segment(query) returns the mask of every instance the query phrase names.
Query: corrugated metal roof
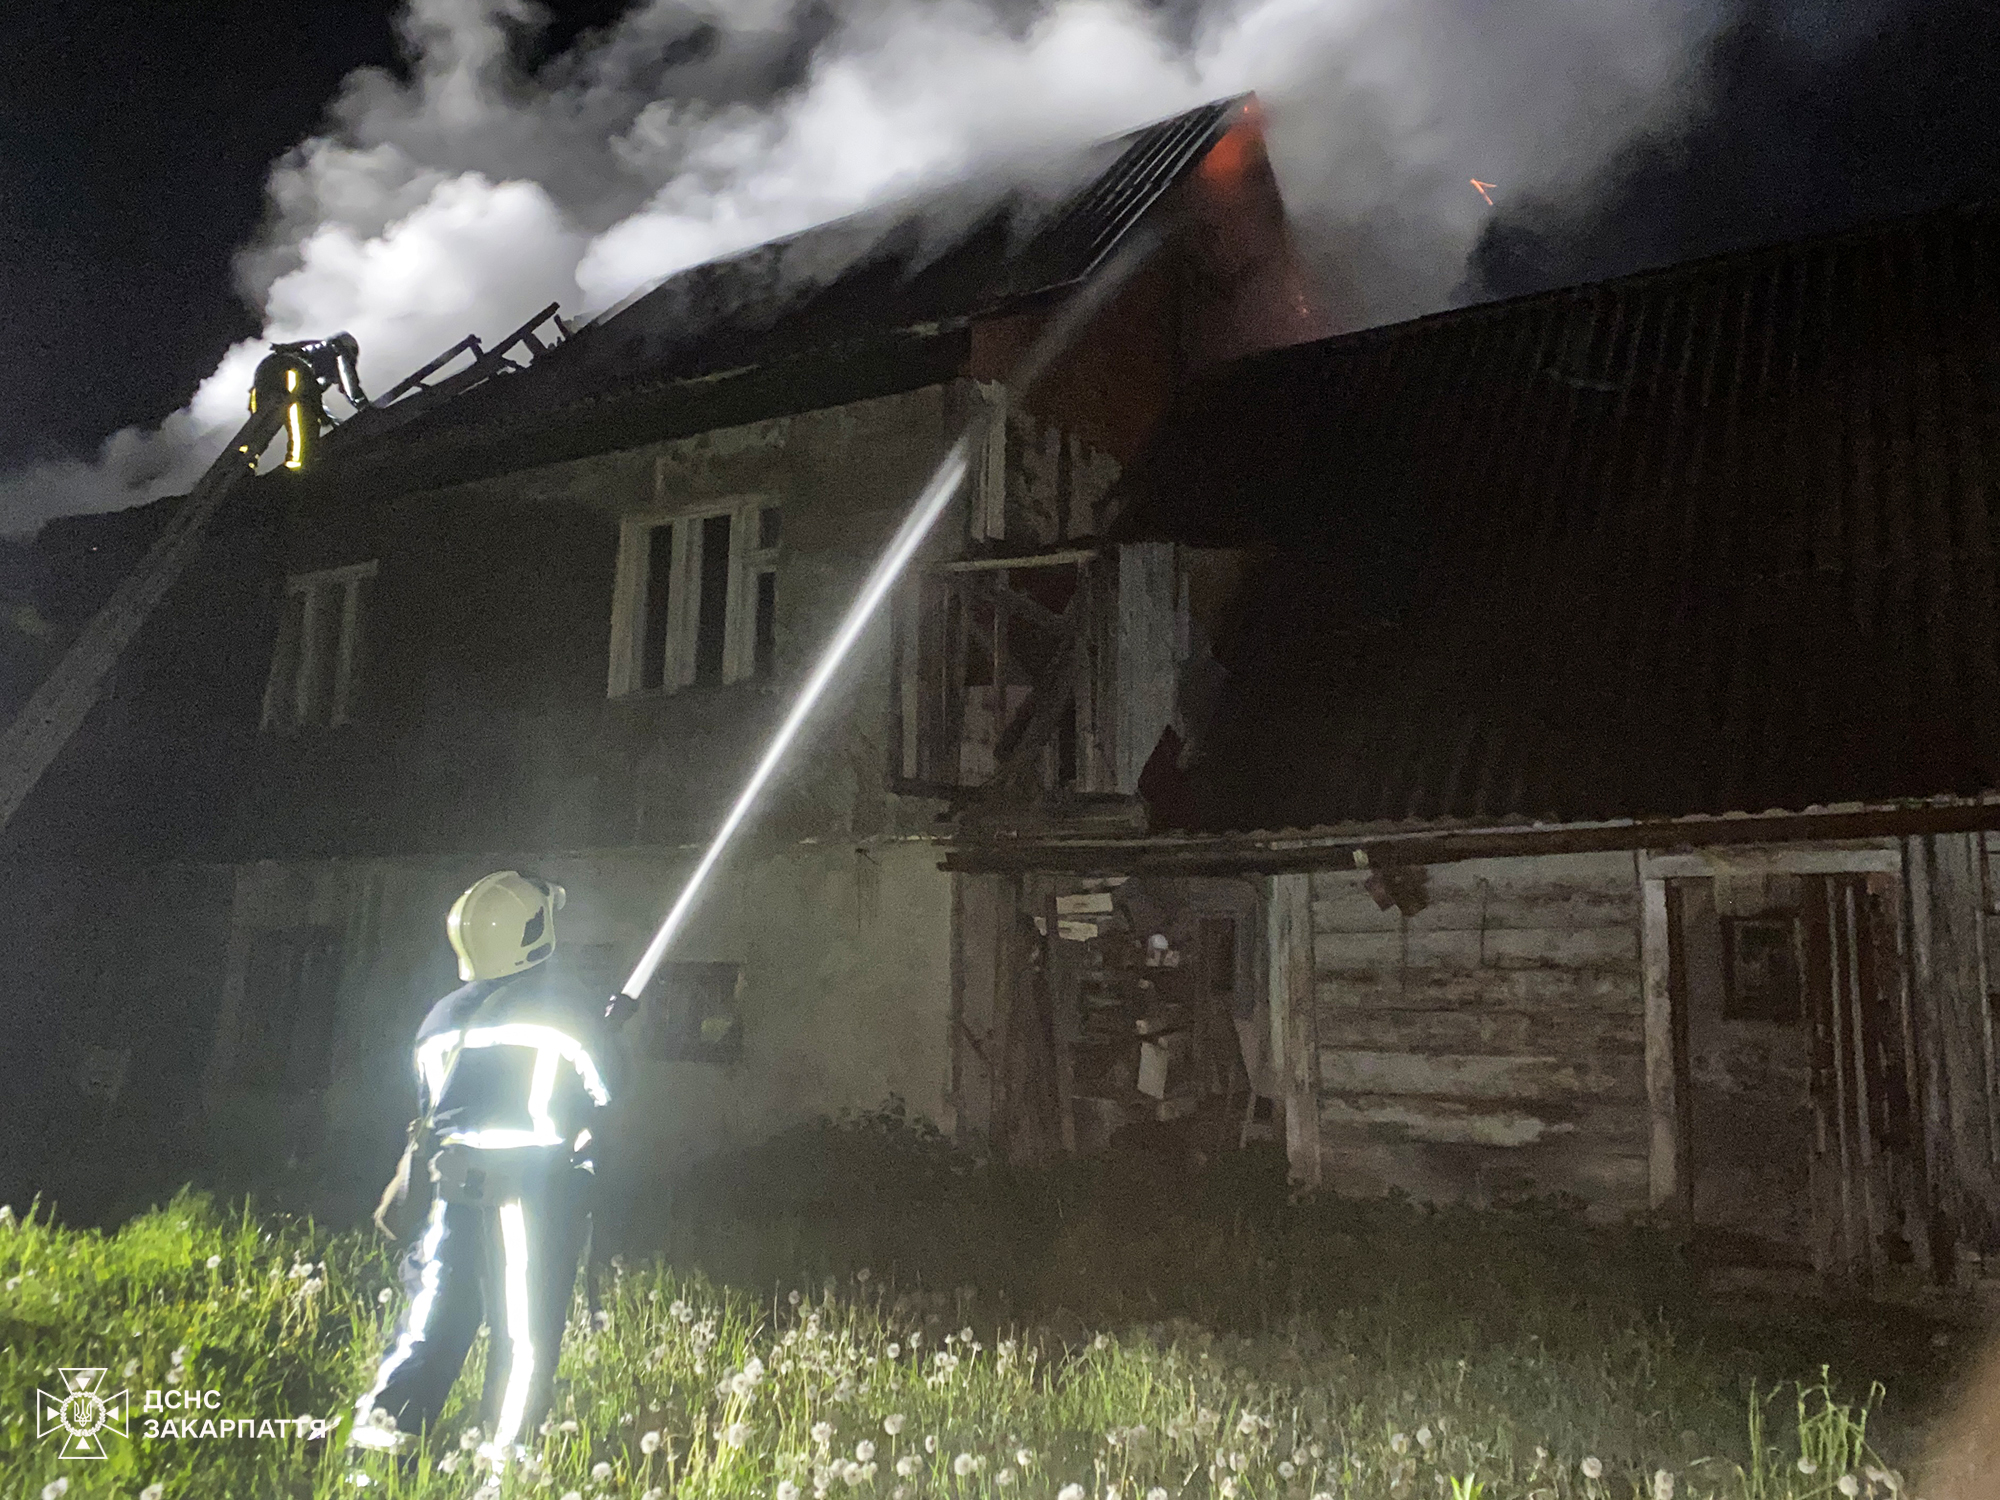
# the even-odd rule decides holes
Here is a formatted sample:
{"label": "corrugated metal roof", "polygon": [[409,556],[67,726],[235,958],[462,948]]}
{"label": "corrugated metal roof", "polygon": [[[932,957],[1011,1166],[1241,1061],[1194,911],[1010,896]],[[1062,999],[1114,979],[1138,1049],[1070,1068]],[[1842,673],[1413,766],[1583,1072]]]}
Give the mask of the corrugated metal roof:
{"label": "corrugated metal roof", "polygon": [[1045,165],[1037,175],[1046,183],[1077,184],[1051,200],[1045,188],[977,181],[828,224],[679,274],[573,335],[523,374],[489,382],[410,424],[409,435],[544,417],[570,406],[638,388],[756,366],[904,330],[958,322],[1080,283],[1242,115],[1250,99],[1244,96],[1212,102]]}
{"label": "corrugated metal roof", "polygon": [[2000,789],[2000,623],[1994,557],[2000,471],[2000,214],[1973,207],[1459,312],[1254,357],[1188,392],[1155,450],[1128,476],[1128,535],[1292,551],[1254,576],[1221,653],[1234,675],[1193,786],[1192,827],[1302,827],[1388,819],[1594,819],[1783,809]]}

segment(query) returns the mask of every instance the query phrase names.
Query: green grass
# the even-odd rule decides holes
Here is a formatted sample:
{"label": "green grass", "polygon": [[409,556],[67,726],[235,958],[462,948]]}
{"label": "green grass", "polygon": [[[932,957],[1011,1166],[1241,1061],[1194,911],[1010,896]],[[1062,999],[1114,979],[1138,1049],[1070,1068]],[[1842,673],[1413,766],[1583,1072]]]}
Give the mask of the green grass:
{"label": "green grass", "polygon": [[[1259,1496],[1482,1500],[1656,1497],[1786,1500],[1889,1493],[1897,1449],[1954,1356],[1919,1319],[1861,1309],[1722,1310],[1703,1297],[1673,1248],[1642,1228],[1590,1229],[1560,1207],[1434,1212],[1395,1202],[1289,1204],[1274,1158],[1230,1155],[1198,1173],[1139,1157],[1019,1175],[968,1162],[931,1135],[882,1116],[800,1131],[683,1184],[653,1224],[625,1215],[624,1242],[662,1247],[664,1258],[624,1258],[603,1286],[604,1327],[573,1317],[561,1358],[557,1411],[537,1462],[510,1475],[510,1492],[535,1496],[811,1496],[1056,1497]],[[391,1312],[389,1263],[369,1238],[239,1211],[188,1193],[103,1235],[24,1214],[0,1233],[0,1495],[12,1500],[66,1477],[70,1496],[330,1496],[341,1492],[339,1449],[295,1438],[144,1438],[137,1393],[147,1388],[220,1391],[213,1419],[342,1415],[370,1372]],[[72,1365],[102,1366],[134,1393],[133,1438],[108,1437],[104,1463],[62,1462],[35,1434],[34,1395]],[[459,1445],[478,1387],[477,1351],[418,1475],[381,1472],[369,1495],[464,1496],[475,1481]],[[1869,1434],[1894,1423],[1880,1455]]]}

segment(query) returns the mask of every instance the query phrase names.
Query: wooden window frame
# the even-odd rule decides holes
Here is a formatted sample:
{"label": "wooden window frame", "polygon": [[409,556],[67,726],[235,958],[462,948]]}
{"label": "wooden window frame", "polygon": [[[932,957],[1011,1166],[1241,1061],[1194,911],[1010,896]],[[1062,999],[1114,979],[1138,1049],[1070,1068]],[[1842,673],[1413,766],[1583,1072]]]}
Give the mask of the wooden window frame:
{"label": "wooden window frame", "polygon": [[[286,577],[284,611],[263,698],[260,726],[266,732],[295,732],[301,729],[342,727],[352,722],[361,657],[363,583],[378,577],[379,562],[373,560]],[[318,674],[332,670],[325,720],[310,717]],[[297,635],[292,632],[291,599],[302,598]],[[331,619],[336,633],[328,646],[328,625]]]}
{"label": "wooden window frame", "polygon": [[[675,692],[696,685],[702,597],[704,523],[721,516],[730,518],[729,562],[725,595],[721,683],[727,686],[757,677],[757,606],[761,577],[779,575],[783,542],[760,547],[762,513],[784,508],[765,496],[738,497],[703,505],[637,512],[621,518],[611,629],[607,697],[620,698],[642,693]],[[674,528],[662,681],[656,686],[643,686],[653,533],[663,525]]]}

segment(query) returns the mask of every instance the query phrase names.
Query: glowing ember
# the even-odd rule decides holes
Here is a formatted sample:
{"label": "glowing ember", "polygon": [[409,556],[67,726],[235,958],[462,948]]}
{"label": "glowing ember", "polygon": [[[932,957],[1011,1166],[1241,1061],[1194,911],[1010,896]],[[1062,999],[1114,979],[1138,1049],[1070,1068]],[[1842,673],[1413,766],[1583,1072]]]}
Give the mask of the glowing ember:
{"label": "glowing ember", "polygon": [[1494,183],[1483,182],[1475,177],[1468,180],[1491,207],[1495,205],[1487,189],[1498,185]]}

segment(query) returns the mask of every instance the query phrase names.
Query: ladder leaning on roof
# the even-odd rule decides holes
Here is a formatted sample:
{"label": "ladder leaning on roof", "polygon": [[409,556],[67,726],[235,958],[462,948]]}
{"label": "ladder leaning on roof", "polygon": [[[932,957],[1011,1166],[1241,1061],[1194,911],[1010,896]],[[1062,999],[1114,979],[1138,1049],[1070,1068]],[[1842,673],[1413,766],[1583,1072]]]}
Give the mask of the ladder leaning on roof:
{"label": "ladder leaning on roof", "polygon": [[[296,365],[289,387],[309,400],[253,401],[253,414],[199,480],[130,575],[119,584],[0,736],[0,830],[7,824],[94,707],[115,664],[192,557],[210,520],[237,485],[252,475],[263,451],[291,423],[292,458],[304,460],[321,414],[309,361],[298,352],[334,348],[341,337],[309,345],[278,345],[265,365]],[[535,334],[551,320],[561,337],[568,332],[552,304],[489,350],[474,337],[461,341],[371,405],[345,377],[338,382],[356,406],[356,415],[336,429],[346,436],[385,430],[413,416],[418,406],[442,401],[490,378],[525,368],[505,356],[524,344],[535,357],[550,347]],[[474,355],[469,367],[430,386],[424,380],[462,353]],[[316,427],[309,437],[297,425],[301,420]]]}
{"label": "ladder leaning on roof", "polygon": [[206,472],[133,570],[92,618],[0,737],[0,829],[5,826],[95,705],[113,666],[159,601],[178,578],[212,516],[240,481],[250,476],[258,456],[286,425],[288,406],[269,404],[252,415]]}

